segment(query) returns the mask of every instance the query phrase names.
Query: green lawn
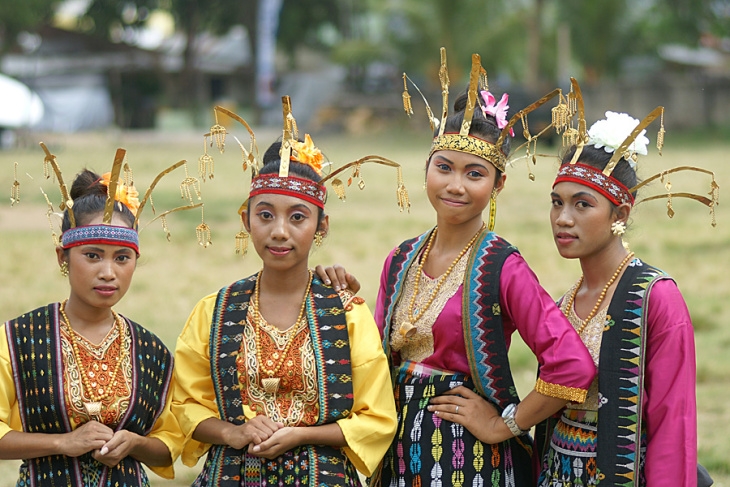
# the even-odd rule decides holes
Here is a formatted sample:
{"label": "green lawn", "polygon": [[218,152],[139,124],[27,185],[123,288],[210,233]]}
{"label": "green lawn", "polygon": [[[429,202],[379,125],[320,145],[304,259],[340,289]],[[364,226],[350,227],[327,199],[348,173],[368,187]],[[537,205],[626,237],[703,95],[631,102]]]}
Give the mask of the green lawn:
{"label": "green lawn", "polygon": [[[694,202],[674,200],[675,217],[668,219],[664,200],[637,206],[627,237],[637,255],[674,275],[689,305],[695,326],[697,347],[700,460],[712,472],[719,486],[730,485],[730,438],[724,429],[730,422],[730,360],[724,351],[730,343],[730,328],[723,328],[721,323],[730,322],[730,282],[727,271],[730,260],[730,219],[722,205],[718,208],[716,229],[711,227],[707,209]],[[240,229],[236,213],[250,179],[241,172],[241,160],[234,139],[228,139],[226,154],[210,151],[215,160],[215,178],[202,184],[206,221],[212,229],[213,245],[205,250],[196,243],[195,227],[200,221],[200,212],[178,213],[167,218],[172,238],[168,243],[158,221],[141,233],[141,256],[132,288],[117,309],[156,332],[172,349],[187,316],[198,299],[235,280],[256,272],[261,264],[252,250],[244,261],[234,254],[234,234]],[[422,187],[429,138],[426,131],[414,133],[394,128],[365,136],[314,135],[314,140],[336,166],[374,152],[402,163],[412,205],[410,213],[398,213],[395,197],[395,170],[371,164],[363,168],[365,191],[360,191],[355,184],[348,188],[346,202],[337,201],[332,193],[327,206],[332,229],[323,246],[312,254],[311,265],[339,262],[346,265],[363,283],[362,296],[373,305],[383,259],[396,244],[429,228],[435,219]],[[43,187],[57,206],[59,200],[57,186],[42,177],[43,152],[35,144],[23,149],[0,152],[0,189],[7,188],[9,198],[14,162],[18,161],[22,202],[11,209],[8,198],[0,209],[0,246],[3,250],[0,273],[5,283],[0,294],[0,320],[6,320],[47,302],[62,300],[68,295],[68,287],[58,271],[39,185]],[[580,276],[577,262],[562,260],[554,249],[548,222],[549,194],[557,160],[547,157],[530,166],[536,181],[529,181],[526,160],[518,160],[508,171],[507,187],[499,197],[496,231],[518,246],[548,291],[556,298]],[[109,171],[116,146],[126,148],[138,189],[144,190],[159,171],[180,159],[189,159],[189,175],[195,175],[202,146],[202,133],[133,133],[117,132],[68,136],[52,135],[43,139],[57,157],[69,185],[75,173],[84,166],[103,172]],[[662,159],[654,153],[641,161],[640,176],[646,177],[663,168],[696,163],[715,171],[722,192],[730,187],[730,168],[726,162],[730,144],[717,139],[698,144],[672,138],[669,133]],[[512,352],[520,390],[525,394],[533,385],[535,361],[518,338]],[[163,179],[153,199],[159,212],[181,203],[178,183],[185,176],[181,170]],[[674,191],[708,192],[708,179],[682,172],[672,177]],[[203,463],[192,469],[179,467],[177,481],[165,481],[151,474],[153,486],[189,485]],[[0,461],[0,487],[14,485],[17,462]],[[262,151],[279,135],[275,129],[256,133]],[[557,153],[557,148],[543,147],[542,152]],[[649,189],[649,193],[661,191],[658,183]],[[147,207],[143,224],[153,215]],[[244,131],[236,131],[244,143]]]}

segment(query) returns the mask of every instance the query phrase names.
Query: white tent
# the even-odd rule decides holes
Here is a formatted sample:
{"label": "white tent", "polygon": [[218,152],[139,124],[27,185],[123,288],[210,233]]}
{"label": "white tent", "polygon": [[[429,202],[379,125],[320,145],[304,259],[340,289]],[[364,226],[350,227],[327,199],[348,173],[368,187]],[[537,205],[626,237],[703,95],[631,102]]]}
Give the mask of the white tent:
{"label": "white tent", "polygon": [[35,125],[42,119],[44,112],[43,103],[38,95],[31,90],[24,84],[10,77],[0,74],[0,128],[14,128],[29,127]]}

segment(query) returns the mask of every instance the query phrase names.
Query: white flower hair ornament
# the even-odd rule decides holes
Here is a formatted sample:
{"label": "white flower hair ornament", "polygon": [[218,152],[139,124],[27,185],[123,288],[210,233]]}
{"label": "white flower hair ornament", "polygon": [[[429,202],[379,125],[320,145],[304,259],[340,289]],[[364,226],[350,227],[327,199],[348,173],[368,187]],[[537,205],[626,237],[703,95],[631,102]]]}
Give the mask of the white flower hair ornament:
{"label": "white flower hair ornament", "polygon": [[[602,148],[608,153],[612,153],[616,151],[637,126],[641,122],[625,113],[621,113],[606,111],[606,119],[595,122],[588,131],[588,143],[599,149]],[[636,137],[628,148],[630,154],[648,155],[648,149],[649,139],[645,135],[646,131],[644,128]],[[632,167],[636,166],[632,157],[627,157]]]}

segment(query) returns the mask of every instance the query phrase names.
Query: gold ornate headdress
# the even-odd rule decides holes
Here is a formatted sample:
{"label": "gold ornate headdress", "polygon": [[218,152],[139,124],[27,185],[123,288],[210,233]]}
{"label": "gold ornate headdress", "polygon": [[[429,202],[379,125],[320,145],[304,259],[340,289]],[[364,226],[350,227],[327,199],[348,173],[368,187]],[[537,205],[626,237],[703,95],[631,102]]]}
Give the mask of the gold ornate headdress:
{"label": "gold ornate headdress", "polygon": [[[58,206],[61,211],[67,211],[71,228],[58,237],[51,216],[54,215],[53,205],[47,194],[41,189],[48,207],[47,214],[52,233],[53,244],[67,248],[87,243],[112,243],[132,248],[139,253],[138,232],[140,217],[145,206],[148,201],[155,213],[152,193],[158,182],[165,176],[181,166],[185,166],[186,161],[181,160],[159,173],[145,193],[141,201],[138,198],[139,194],[134,185],[132,171],[126,159],[126,149],[117,149],[111,171],[101,176],[99,183],[107,186],[107,196],[101,224],[78,227],[73,209],[74,203],[71,198],[56,156],[52,154],[44,143],[39,143],[45,154],[43,162],[44,176],[48,179],[54,177],[59,187],[62,200]],[[183,189],[192,182],[187,177],[180,186],[183,197],[187,196],[189,203],[164,212],[149,221],[144,227],[159,219],[169,241],[171,235],[166,222],[167,215],[179,211],[202,207],[204,203],[195,203],[190,192]],[[117,204],[126,206],[135,217],[132,228],[121,227],[111,225],[114,208]],[[206,246],[210,244],[209,230],[204,221],[196,229],[200,245]],[[17,163],[15,178],[12,190],[11,200],[13,204],[19,201],[19,190],[20,184],[17,178]],[[201,199],[197,190],[197,200]]]}
{"label": "gold ornate headdress", "polygon": [[[577,81],[571,77],[571,91],[567,108],[560,108],[568,113],[566,120],[558,126],[559,130],[574,131],[568,137],[564,136],[564,144],[575,145],[576,149],[570,162],[561,166],[553,186],[562,181],[576,182],[590,187],[600,192],[616,205],[626,203],[634,206],[646,201],[667,198],[667,213],[670,218],[675,215],[671,200],[678,197],[693,199],[710,208],[712,227],[716,226],[715,207],[719,202],[719,188],[712,171],[693,166],[681,166],[661,171],[629,189],[611,175],[619,162],[624,158],[634,169],[638,160],[638,155],[646,155],[649,139],[644,136],[647,127],[656,119],[660,118],[660,127],[657,137],[657,147],[660,156],[663,147],[665,131],[663,122],[664,108],[659,105],[640,122],[624,113],[606,112],[607,118],[597,122],[586,131],[583,97]],[[672,194],[672,184],[668,175],[682,171],[693,171],[707,174],[711,176],[710,190],[707,196],[684,192]],[[578,161],[585,145],[592,145],[613,154],[607,165],[602,171]],[[666,193],[644,198],[636,202],[633,195],[637,190],[658,178],[663,182]],[[573,128],[572,119],[577,113],[578,119],[578,129]]]}
{"label": "gold ornate headdress", "polygon": [[[223,114],[240,123],[247,129],[250,137],[248,149],[234,136],[242,152],[244,172],[251,168],[252,178],[249,195],[239,209],[239,215],[246,211],[249,198],[258,194],[267,193],[283,194],[298,197],[323,209],[326,201],[326,186],[328,182],[340,200],[345,201],[345,188],[357,179],[359,189],[363,190],[365,186],[360,167],[368,162],[396,168],[397,174],[396,198],[400,211],[409,210],[410,203],[407,191],[403,182],[401,166],[396,162],[377,155],[370,155],[345,164],[326,175],[318,183],[307,179],[289,175],[290,162],[294,161],[311,167],[317,174],[322,175],[323,169],[327,164],[321,152],[314,144],[309,134],[305,134],[303,142],[299,140],[298,126],[292,112],[290,96],[282,96],[283,130],[280,152],[280,164],[278,173],[260,175],[261,164],[258,156],[259,152],[254,132],[245,120],[231,111],[219,106],[214,107],[215,123],[204,137],[205,153],[200,157],[201,178],[212,177],[213,158],[207,153],[207,145],[215,143],[221,153],[224,153],[227,129],[218,123],[218,113]],[[243,227],[236,237],[236,253],[246,254],[248,236]],[[339,176],[351,167],[352,171],[345,184]]]}
{"label": "gold ornate headdress", "polygon": [[[506,138],[513,134],[513,127],[518,121],[522,122],[524,136],[527,141],[514,151],[527,146],[527,158],[534,158],[537,138],[551,128],[552,124],[534,135],[530,133],[527,115],[556,96],[561,96],[561,90],[556,89],[519,111],[508,120],[506,118],[508,95],[504,94],[499,103],[494,104],[495,99],[489,91],[487,73],[481,65],[480,55],[472,53],[472,64],[467,95],[467,102],[461,127],[458,133],[446,133],[445,127],[449,111],[449,87],[450,83],[447,69],[446,50],[442,46],[439,74],[442,96],[442,115],[440,120],[436,119],[428,102],[423,94],[407,75],[403,73],[404,91],[402,95],[405,112],[410,116],[413,112],[407,85],[409,80],[424,100],[432,132],[438,127],[438,132],[433,140],[429,156],[438,150],[453,150],[473,154],[491,162],[498,170],[505,171],[509,158],[501,149]],[[477,107],[486,113],[493,115],[501,132],[496,143],[489,142],[469,133],[474,111]],[[535,179],[531,173],[530,178]]]}

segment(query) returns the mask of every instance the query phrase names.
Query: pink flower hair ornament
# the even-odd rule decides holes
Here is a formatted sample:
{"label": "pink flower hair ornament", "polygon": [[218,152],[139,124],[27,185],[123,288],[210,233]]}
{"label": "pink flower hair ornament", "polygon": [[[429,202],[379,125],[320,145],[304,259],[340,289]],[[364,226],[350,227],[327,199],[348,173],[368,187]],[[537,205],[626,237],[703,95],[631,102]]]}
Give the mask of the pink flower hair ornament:
{"label": "pink flower hair ornament", "polygon": [[[497,122],[497,126],[500,130],[507,126],[508,122],[506,118],[508,108],[509,108],[508,102],[509,96],[507,93],[503,93],[502,97],[498,103],[496,103],[496,98],[490,92],[485,90],[480,92],[485,104],[486,105],[480,107],[484,113],[494,116]],[[514,132],[512,128],[510,128],[510,135],[514,138]]]}

